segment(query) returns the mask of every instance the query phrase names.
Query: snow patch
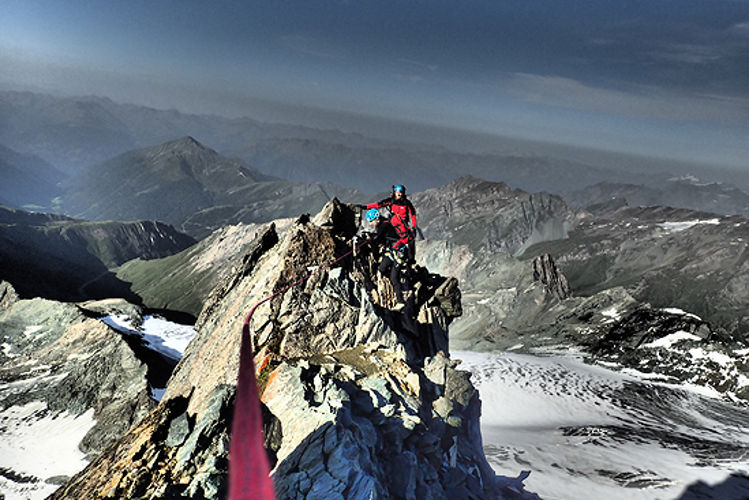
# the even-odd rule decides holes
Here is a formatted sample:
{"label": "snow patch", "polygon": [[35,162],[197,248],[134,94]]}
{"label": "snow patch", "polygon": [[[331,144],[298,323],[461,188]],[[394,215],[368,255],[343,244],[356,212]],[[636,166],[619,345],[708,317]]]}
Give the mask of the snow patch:
{"label": "snow patch", "polygon": [[43,326],[37,325],[32,325],[26,327],[23,333],[27,338],[30,337],[39,331],[43,328]]}
{"label": "snow patch", "polygon": [[700,337],[684,331],[678,331],[646,344],[642,344],[640,348],[670,348],[675,344],[686,340],[693,341],[697,341],[701,340]]}
{"label": "snow patch", "polygon": [[17,483],[4,476],[1,485],[6,498],[21,498],[28,499],[45,498],[60,486],[45,481],[55,476],[72,476],[88,465],[85,455],[79,448],[80,442],[96,423],[93,408],[80,415],[73,415],[67,412],[54,414],[48,410],[46,402],[36,401],[20,406],[11,406],[0,413],[0,468],[8,469],[25,478]]}
{"label": "snow patch", "polygon": [[717,217],[712,219],[696,220],[683,221],[677,222],[669,222],[657,223],[656,225],[662,228],[668,233],[674,233],[683,231],[688,229],[696,225],[703,224],[717,225],[721,222]]}
{"label": "snow patch", "polygon": [[600,314],[610,319],[606,320],[608,321],[618,321],[621,317],[620,313],[618,311],[615,307],[611,307],[600,312]]}
{"label": "snow patch", "polygon": [[[666,381],[670,379],[665,375],[653,372],[642,372],[629,367],[620,369],[620,373],[645,381]],[[615,363],[611,363],[609,366],[613,369],[616,369],[619,365]],[[600,361],[598,364],[602,364]]]}
{"label": "snow patch", "polygon": [[693,318],[702,321],[702,318],[694,314],[690,313],[687,312],[679,308],[671,307],[667,308],[662,308],[661,311],[671,314],[677,315],[681,315]]}
{"label": "snow patch", "polygon": [[12,355],[11,351],[14,347],[6,342],[2,344],[2,349],[3,353],[6,357],[11,358],[18,356],[13,354]]}
{"label": "snow patch", "polygon": [[707,359],[716,363],[722,366],[727,366],[733,363],[733,359],[729,356],[715,351],[710,350],[706,350],[702,348],[693,348],[688,351],[690,355],[694,360]]}
{"label": "snow patch", "polygon": [[165,356],[175,360],[181,359],[188,344],[197,333],[193,326],[174,323],[157,316],[151,315],[144,317],[143,322],[140,327],[134,326],[128,316],[114,314],[101,319],[103,322],[118,331],[128,335],[136,335],[142,337],[149,347]]}

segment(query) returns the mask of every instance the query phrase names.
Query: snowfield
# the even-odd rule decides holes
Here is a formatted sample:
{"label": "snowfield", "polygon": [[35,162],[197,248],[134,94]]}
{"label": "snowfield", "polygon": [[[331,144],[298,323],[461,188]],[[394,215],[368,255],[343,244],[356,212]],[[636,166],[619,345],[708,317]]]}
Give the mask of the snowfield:
{"label": "snowfield", "polygon": [[[472,380],[479,390],[482,403],[481,429],[487,458],[498,473],[511,476],[530,469],[531,475],[525,482],[527,489],[546,499],[671,499],[679,497],[688,486],[700,480],[711,486],[722,482],[732,473],[749,471],[749,408],[729,404],[720,399],[707,397],[695,391],[584,364],[578,357],[557,355],[546,357],[507,353],[452,352],[452,358],[463,360],[462,367],[473,373]],[[749,491],[737,492],[733,498],[745,498]]]}
{"label": "snowfield", "polygon": [[44,498],[57,489],[59,485],[53,478],[63,476],[71,476],[84,468],[88,463],[78,446],[85,435],[96,423],[93,417],[94,410],[91,409],[80,415],[72,415],[67,412],[55,415],[50,413],[45,402],[37,401],[21,406],[11,406],[0,413],[0,471],[0,490],[7,500],[19,499]]}

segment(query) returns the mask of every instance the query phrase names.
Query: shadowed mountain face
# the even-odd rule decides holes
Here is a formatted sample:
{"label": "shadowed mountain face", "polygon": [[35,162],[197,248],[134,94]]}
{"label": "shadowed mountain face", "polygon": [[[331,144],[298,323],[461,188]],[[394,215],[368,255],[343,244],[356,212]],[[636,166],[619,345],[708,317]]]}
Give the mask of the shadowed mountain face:
{"label": "shadowed mountain face", "polygon": [[54,214],[31,213],[0,206],[0,278],[11,283],[22,297],[42,297],[68,301],[117,296],[139,301],[129,289],[128,284],[116,278],[110,269],[137,257],[148,259],[167,256],[179,251],[194,243],[193,239],[164,224],[152,222],[89,222]]}
{"label": "shadowed mountain face", "polygon": [[189,136],[167,143],[126,153],[106,162],[89,167],[66,182],[62,205],[66,212],[96,220],[129,220],[148,219],[168,222],[197,237],[202,237],[224,225],[240,222],[262,222],[319,208],[332,196],[354,197],[357,193],[333,185],[292,183],[264,175],[241,161],[227,159]]}
{"label": "shadowed mountain face", "polygon": [[30,206],[49,207],[53,198],[59,195],[61,191],[57,184],[63,180],[65,175],[47,162],[33,155],[21,154],[0,145],[0,204],[17,207]]}

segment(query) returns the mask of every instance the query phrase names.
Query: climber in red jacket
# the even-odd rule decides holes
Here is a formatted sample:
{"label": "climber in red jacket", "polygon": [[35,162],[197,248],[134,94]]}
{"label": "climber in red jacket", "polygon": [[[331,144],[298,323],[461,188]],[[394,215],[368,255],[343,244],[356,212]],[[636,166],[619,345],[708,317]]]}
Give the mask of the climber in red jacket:
{"label": "climber in red jacket", "polygon": [[389,210],[390,214],[390,222],[402,237],[406,237],[406,233],[410,238],[407,247],[407,259],[409,264],[415,263],[415,242],[414,238],[417,227],[416,211],[412,203],[407,199],[405,186],[398,184],[393,187],[393,192],[392,196],[377,202],[362,206],[363,209],[380,209],[385,208]]}
{"label": "climber in red jacket", "polygon": [[384,254],[378,268],[381,275],[389,277],[395,293],[397,302],[393,309],[399,312],[406,305],[404,300],[402,279],[403,279],[402,269],[405,265],[407,246],[412,239],[409,234],[403,235],[388,221],[383,219],[377,208],[368,209],[366,219],[375,231],[375,235],[370,241],[377,247],[381,247]]}

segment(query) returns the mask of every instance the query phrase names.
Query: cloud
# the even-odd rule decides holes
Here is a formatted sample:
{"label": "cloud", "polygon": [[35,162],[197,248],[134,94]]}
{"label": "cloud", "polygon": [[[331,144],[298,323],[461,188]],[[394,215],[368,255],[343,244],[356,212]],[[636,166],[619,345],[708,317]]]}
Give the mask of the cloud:
{"label": "cloud", "polygon": [[729,30],[730,33],[740,36],[745,37],[749,37],[749,20],[744,22],[738,23],[732,26]]}
{"label": "cloud", "polygon": [[403,58],[399,58],[397,61],[416,68],[423,70],[427,70],[433,73],[437,70],[439,66],[435,64],[430,64],[410,59]]}
{"label": "cloud", "polygon": [[720,60],[728,55],[728,52],[724,46],[718,46],[691,44],[674,44],[659,50],[647,53],[655,59],[677,63],[685,63],[695,65],[702,65],[712,63]]}
{"label": "cloud", "polygon": [[290,34],[279,37],[279,43],[284,47],[303,54],[325,59],[345,59],[348,55],[348,51],[341,46],[317,37],[303,34]]}
{"label": "cloud", "polygon": [[403,81],[414,84],[427,82],[423,76],[418,74],[414,74],[394,73],[393,76],[395,80],[399,81]]}
{"label": "cloud", "polygon": [[521,73],[516,73],[505,83],[504,88],[517,98],[527,102],[576,110],[638,118],[696,121],[705,121],[746,126],[749,122],[749,98],[698,93],[670,93],[662,89],[647,87],[638,87],[631,91],[627,91],[595,87],[574,79],[556,76]]}

